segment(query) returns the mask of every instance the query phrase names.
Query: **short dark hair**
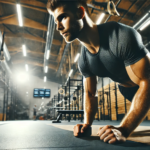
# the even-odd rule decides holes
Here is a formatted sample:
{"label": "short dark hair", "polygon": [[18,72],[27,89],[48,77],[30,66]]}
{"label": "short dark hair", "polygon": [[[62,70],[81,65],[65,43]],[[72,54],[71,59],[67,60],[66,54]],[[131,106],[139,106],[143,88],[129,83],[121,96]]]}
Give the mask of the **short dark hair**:
{"label": "short dark hair", "polygon": [[73,10],[81,6],[83,6],[85,9],[87,13],[88,14],[89,14],[88,7],[86,1],[88,0],[48,0],[47,7],[48,11],[52,12],[58,7],[62,6],[70,8]]}

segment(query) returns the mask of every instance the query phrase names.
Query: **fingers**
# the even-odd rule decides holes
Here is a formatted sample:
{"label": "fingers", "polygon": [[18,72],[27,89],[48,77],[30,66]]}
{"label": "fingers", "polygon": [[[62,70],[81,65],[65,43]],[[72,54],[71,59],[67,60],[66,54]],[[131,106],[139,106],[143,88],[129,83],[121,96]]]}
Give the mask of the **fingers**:
{"label": "fingers", "polygon": [[[102,141],[107,142],[108,140],[110,143],[111,139],[113,139],[114,138],[114,134],[112,133],[105,137],[104,140]],[[110,141],[109,141],[110,140]]]}
{"label": "fingers", "polygon": [[100,136],[105,133],[108,128],[109,130],[109,126],[107,125],[108,126],[101,127],[98,132],[97,134]]}
{"label": "fingers", "polygon": [[111,144],[116,142],[116,138],[114,134],[111,129],[112,126],[107,125],[103,127],[100,127],[98,133],[97,134],[101,137],[99,138],[105,142],[109,142]]}
{"label": "fingers", "polygon": [[113,137],[109,142],[109,144],[113,144],[113,143],[117,142],[117,141],[116,137]]}
{"label": "fingers", "polygon": [[117,128],[112,126],[107,125],[103,127],[100,127],[98,132],[97,135],[99,135],[101,140],[103,140],[105,142],[109,142],[111,144],[117,142],[125,142],[126,140],[127,139],[123,136],[121,131]]}
{"label": "fingers", "polygon": [[[84,132],[84,126],[82,124],[77,124],[76,126],[74,126],[74,136],[79,136],[80,131],[82,133]],[[82,126],[83,126],[83,127]],[[82,128],[81,128],[82,127]]]}
{"label": "fingers", "polygon": [[78,125],[74,126],[74,136],[79,136],[81,134],[79,133],[84,133],[85,131],[89,126],[90,125],[84,124],[76,124]]}
{"label": "fingers", "polygon": [[83,124],[83,127],[81,129],[81,133],[83,133],[88,127],[88,125],[87,124]]}
{"label": "fingers", "polygon": [[[101,141],[102,140],[108,136],[108,135],[112,134],[112,133],[111,129],[107,129],[100,137]],[[114,134],[113,135],[114,137]]]}
{"label": "fingers", "polygon": [[76,125],[75,127],[74,125],[74,136],[78,136],[78,135],[80,131],[80,125]]}
{"label": "fingers", "polygon": [[105,126],[103,129],[101,126],[100,130],[101,129],[99,132],[100,139],[104,141],[104,142],[108,142],[108,140],[110,144],[110,140],[112,144],[116,139],[114,134],[111,129],[108,128],[108,126]]}

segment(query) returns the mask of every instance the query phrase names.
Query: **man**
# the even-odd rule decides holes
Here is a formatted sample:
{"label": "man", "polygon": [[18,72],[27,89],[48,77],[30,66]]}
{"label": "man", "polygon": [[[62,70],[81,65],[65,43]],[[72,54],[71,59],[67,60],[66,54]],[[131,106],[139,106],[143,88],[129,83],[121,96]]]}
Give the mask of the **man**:
{"label": "man", "polygon": [[34,105],[33,110],[33,119],[36,120],[36,115],[37,109],[36,105]]}
{"label": "man", "polygon": [[121,23],[111,22],[99,25],[93,23],[88,14],[87,6],[84,0],[49,0],[47,7],[49,13],[53,15],[57,25],[57,29],[64,38],[67,43],[69,43],[76,39],[78,39],[84,47],[81,52],[81,55],[79,59],[79,69],[85,78],[84,81],[84,123],[82,128],[80,131],[81,124],[77,124],[74,128],[74,136],[78,136],[79,134],[87,131],[88,127],[92,124],[95,114],[97,110],[97,97],[95,96],[96,90],[96,76],[103,77],[109,77],[113,80],[119,83],[119,88],[121,92],[124,96],[130,100],[132,100],[132,104],[130,110],[118,127],[111,126],[107,125],[99,129],[98,134],[100,137],[100,139],[111,144],[119,141],[123,142],[127,140],[126,139],[140,123],[141,123],[150,107],[150,95],[148,91],[150,90],[150,59],[148,56],[148,50],[144,46],[142,42],[141,37],[134,29]]}

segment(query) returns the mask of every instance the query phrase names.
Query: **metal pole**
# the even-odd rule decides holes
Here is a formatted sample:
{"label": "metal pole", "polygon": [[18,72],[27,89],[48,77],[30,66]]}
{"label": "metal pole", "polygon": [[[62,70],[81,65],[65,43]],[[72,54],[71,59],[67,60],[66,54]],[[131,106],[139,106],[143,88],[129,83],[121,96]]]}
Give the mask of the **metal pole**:
{"label": "metal pole", "polygon": [[110,83],[110,78],[109,81],[109,102],[110,106],[109,104],[110,108],[110,121],[112,121],[111,110],[111,96]]}
{"label": "metal pole", "polygon": [[125,115],[127,112],[126,102],[126,98],[124,96],[125,108]]}
{"label": "metal pole", "polygon": [[12,84],[12,120],[14,120],[14,87],[13,89],[14,84]]}
{"label": "metal pole", "polygon": [[[67,90],[67,86],[65,86],[65,95],[66,97]],[[66,101],[65,99],[65,111],[67,109],[66,106],[67,99]],[[65,121],[66,119],[66,113],[65,115]]]}
{"label": "metal pole", "polygon": [[[78,111],[79,109],[79,91],[80,87],[78,86],[77,92],[78,102]],[[79,113],[78,115],[78,121],[79,119]]]}
{"label": "metal pole", "polygon": [[[84,92],[83,85],[84,87],[83,79],[83,75],[82,78],[82,111],[83,109],[83,98]],[[81,121],[83,121],[83,113],[81,116]]]}
{"label": "metal pole", "polygon": [[9,116],[8,115],[8,110],[9,112],[8,107],[8,100],[9,88],[9,80],[8,78],[8,83],[7,92],[6,105],[6,119],[7,121]]}
{"label": "metal pole", "polygon": [[18,119],[17,106],[18,108],[18,102],[17,89],[17,84],[16,86],[16,119]]}
{"label": "metal pole", "polygon": [[[69,78],[69,111],[70,109],[70,76]],[[70,113],[69,116],[68,122],[70,122]]]}
{"label": "metal pole", "polygon": [[2,121],[4,121],[5,109],[5,85],[6,87],[5,83],[6,79],[5,81],[6,76],[5,75],[5,71],[4,74],[4,94],[3,107],[3,114]]}
{"label": "metal pole", "polygon": [[104,82],[102,77],[102,90],[103,102],[103,111],[104,115],[103,113],[104,119],[105,121],[105,104],[104,91]]}
{"label": "metal pole", "polygon": [[118,110],[117,97],[117,90],[116,81],[115,83],[115,93],[116,105],[116,118],[118,122]]}

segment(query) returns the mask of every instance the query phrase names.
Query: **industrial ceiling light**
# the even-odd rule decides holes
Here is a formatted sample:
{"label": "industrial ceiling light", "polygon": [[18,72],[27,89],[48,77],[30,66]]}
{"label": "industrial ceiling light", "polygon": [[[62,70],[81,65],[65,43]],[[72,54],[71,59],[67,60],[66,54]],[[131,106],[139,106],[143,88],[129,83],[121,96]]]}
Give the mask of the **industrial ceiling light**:
{"label": "industrial ceiling light", "polygon": [[98,19],[96,23],[96,24],[100,24],[105,15],[105,13],[102,13]]}
{"label": "industrial ceiling light", "polygon": [[73,69],[71,69],[69,73],[69,77],[72,75]]}
{"label": "industrial ceiling light", "polygon": [[23,56],[26,56],[26,46],[24,45],[22,45],[23,52]]}
{"label": "industrial ceiling light", "polygon": [[145,21],[145,25],[144,23],[140,29],[140,31],[144,30],[150,23],[150,17],[149,19],[146,23]]}
{"label": "industrial ceiling light", "polygon": [[44,82],[46,82],[47,77],[45,75],[44,78]]}
{"label": "industrial ceiling light", "polygon": [[68,81],[70,76],[72,75],[73,69],[71,69],[69,73],[68,77],[65,84],[66,85]]}
{"label": "industrial ceiling light", "polygon": [[19,22],[19,26],[21,26],[22,28],[23,24],[22,15],[21,8],[20,4],[18,4],[16,5],[17,9],[18,17]]}
{"label": "industrial ceiling light", "polygon": [[46,66],[45,69],[45,73],[49,72],[48,71],[48,66]]}
{"label": "industrial ceiling light", "polygon": [[29,65],[25,64],[26,71],[28,71],[28,66]]}
{"label": "industrial ceiling light", "polygon": [[50,50],[47,50],[47,54],[46,58],[48,61],[49,58]]}
{"label": "industrial ceiling light", "polygon": [[150,24],[150,11],[144,15],[133,27],[133,29],[134,27],[137,31],[138,29],[142,31],[144,29]]}
{"label": "industrial ceiling light", "polygon": [[79,58],[80,54],[78,53],[75,58],[74,62],[77,62],[78,58]]}

